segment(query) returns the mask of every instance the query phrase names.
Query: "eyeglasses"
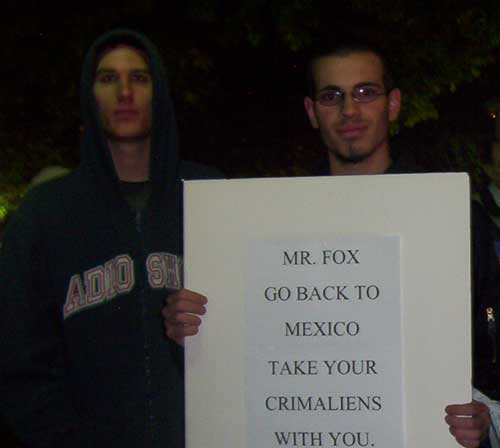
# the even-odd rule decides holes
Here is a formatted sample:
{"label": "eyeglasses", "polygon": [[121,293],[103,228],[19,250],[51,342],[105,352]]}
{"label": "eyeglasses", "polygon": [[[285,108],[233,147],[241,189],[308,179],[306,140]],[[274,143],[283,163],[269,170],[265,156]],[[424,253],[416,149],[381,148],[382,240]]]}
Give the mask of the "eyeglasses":
{"label": "eyeglasses", "polygon": [[[369,103],[376,100],[378,97],[386,95],[388,92],[382,91],[379,87],[370,85],[360,86],[354,87],[350,94],[353,100],[360,103]],[[315,100],[319,102],[323,106],[329,107],[336,106],[344,102],[346,92],[341,89],[329,89],[321,92],[316,96]]]}

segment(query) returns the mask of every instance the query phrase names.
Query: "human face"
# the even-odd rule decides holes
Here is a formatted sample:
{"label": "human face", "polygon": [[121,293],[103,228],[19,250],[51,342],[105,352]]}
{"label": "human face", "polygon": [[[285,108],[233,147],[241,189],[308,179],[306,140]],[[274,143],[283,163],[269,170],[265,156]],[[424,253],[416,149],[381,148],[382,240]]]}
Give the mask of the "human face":
{"label": "human face", "polygon": [[[307,113],[312,126],[320,130],[323,141],[327,148],[331,159],[344,164],[359,163],[372,158],[385,158],[389,161],[389,123],[397,119],[399,113],[401,101],[401,95],[399,89],[394,89],[390,92],[385,92],[383,80],[383,66],[379,56],[370,52],[357,52],[342,56],[325,56],[316,61],[314,68],[314,77],[317,94],[325,90],[340,89],[345,92],[344,99],[340,104],[333,106],[324,106],[310,97],[306,97],[304,102]],[[353,101],[351,94],[354,87],[369,86],[375,87],[386,94],[377,97],[374,101],[367,103]]]}
{"label": "human face", "polygon": [[104,54],[97,66],[94,83],[94,91],[102,126],[109,140],[119,142],[142,141],[149,138],[152,120],[152,100],[153,90],[151,76],[148,65],[139,51],[131,47],[123,45],[115,48]]}

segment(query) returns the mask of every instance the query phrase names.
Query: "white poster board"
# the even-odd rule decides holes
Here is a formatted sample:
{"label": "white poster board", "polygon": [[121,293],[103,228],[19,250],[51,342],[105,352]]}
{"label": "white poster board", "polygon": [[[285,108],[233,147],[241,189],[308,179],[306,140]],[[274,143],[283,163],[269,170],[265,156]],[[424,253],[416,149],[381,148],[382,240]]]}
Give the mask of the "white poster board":
{"label": "white poster board", "polygon": [[408,448],[427,446],[457,447],[444,422],[444,407],[448,404],[470,401],[470,336],[469,197],[467,176],[462,174],[399,175],[185,182],[185,287],[205,294],[210,301],[200,334],[186,343],[187,448],[310,446]]}

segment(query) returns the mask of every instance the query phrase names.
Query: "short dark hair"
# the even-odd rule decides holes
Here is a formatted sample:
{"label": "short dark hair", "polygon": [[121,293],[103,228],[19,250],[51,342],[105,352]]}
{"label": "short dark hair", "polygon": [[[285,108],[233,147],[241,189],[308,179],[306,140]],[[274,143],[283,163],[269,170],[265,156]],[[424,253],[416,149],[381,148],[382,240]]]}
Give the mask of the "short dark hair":
{"label": "short dark hair", "polygon": [[372,53],[380,59],[383,69],[383,80],[384,86],[387,91],[391,91],[395,87],[393,77],[389,69],[386,57],[381,49],[375,45],[359,42],[354,42],[350,43],[335,43],[330,46],[324,45],[311,56],[307,65],[306,73],[307,79],[307,95],[313,98],[316,96],[316,87],[314,75],[315,65],[319,59],[329,56],[337,56],[341,57],[350,55],[356,53]]}

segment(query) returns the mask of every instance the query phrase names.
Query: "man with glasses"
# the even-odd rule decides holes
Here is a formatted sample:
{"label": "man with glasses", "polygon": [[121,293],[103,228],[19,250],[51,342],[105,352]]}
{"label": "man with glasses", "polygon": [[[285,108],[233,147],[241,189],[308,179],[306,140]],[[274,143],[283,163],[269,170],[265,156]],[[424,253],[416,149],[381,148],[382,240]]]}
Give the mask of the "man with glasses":
{"label": "man with glasses", "polygon": [[[378,51],[362,46],[346,46],[319,54],[311,60],[308,71],[309,91],[304,103],[311,125],[319,131],[328,153],[328,162],[317,171],[317,175],[352,175],[415,172],[416,168],[406,166],[402,160],[392,161],[389,138],[390,123],[397,120],[401,106],[401,92],[394,85],[383,58]],[[205,297],[192,295],[188,298],[178,294],[170,299],[162,311],[166,335],[182,346],[185,337],[196,334],[202,322],[199,316],[205,314],[207,301]],[[488,407],[476,401],[466,404],[448,406],[446,420],[452,433],[460,444],[466,447],[478,447],[486,437],[491,423]],[[478,272],[483,272],[476,262],[475,267]]]}
{"label": "man with glasses", "polygon": [[[308,95],[303,101],[311,126],[319,130],[328,155],[328,165],[321,167],[317,174],[330,175],[347,175],[397,173],[413,172],[418,171],[415,167],[407,166],[400,160],[393,161],[391,157],[389,131],[390,123],[398,119],[401,106],[401,91],[395,87],[387,66],[380,52],[370,47],[362,46],[343,46],[319,54],[311,60],[308,69]],[[488,406],[477,401],[466,404],[451,405],[446,408],[446,421],[449,425],[451,433],[462,446],[470,447],[489,446],[486,439],[491,422]],[[482,274],[482,261],[475,260],[475,282]],[[476,258],[479,254],[478,249],[479,244],[475,240]]]}

